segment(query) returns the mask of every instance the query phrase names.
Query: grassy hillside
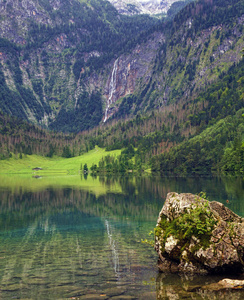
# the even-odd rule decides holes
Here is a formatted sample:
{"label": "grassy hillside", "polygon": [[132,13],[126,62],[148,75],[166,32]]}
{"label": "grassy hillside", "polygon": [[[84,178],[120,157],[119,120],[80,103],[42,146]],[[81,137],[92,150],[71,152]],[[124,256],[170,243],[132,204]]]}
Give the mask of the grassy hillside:
{"label": "grassy hillside", "polygon": [[[67,174],[79,174],[81,165],[87,164],[88,168],[90,168],[94,162],[94,164],[98,164],[99,160],[100,160],[107,155],[116,156],[120,155],[121,150],[107,151],[98,147],[94,147],[96,148],[84,154],[85,155],[69,158],[56,157],[50,158],[44,157],[36,155],[23,155],[22,159],[14,157],[4,160],[0,160],[0,173],[10,173],[14,174],[19,173],[24,174],[22,173],[37,175],[47,175],[54,174],[52,175]],[[42,168],[42,170],[36,171],[31,170],[37,167]]]}

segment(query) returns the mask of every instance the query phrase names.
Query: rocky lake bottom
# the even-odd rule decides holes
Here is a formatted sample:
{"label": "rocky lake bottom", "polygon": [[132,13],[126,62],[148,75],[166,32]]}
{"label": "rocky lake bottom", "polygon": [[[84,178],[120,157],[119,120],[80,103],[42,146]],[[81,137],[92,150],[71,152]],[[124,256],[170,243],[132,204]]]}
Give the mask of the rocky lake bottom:
{"label": "rocky lake bottom", "polygon": [[157,254],[151,246],[141,241],[146,239],[153,240],[148,234],[155,227],[158,215],[162,207],[167,193],[171,191],[197,193],[205,191],[210,200],[216,200],[224,203],[228,202],[228,207],[238,214],[244,217],[244,187],[243,180],[238,178],[156,178],[144,177],[136,178],[132,177],[124,178],[95,178],[81,179],[80,187],[67,185],[59,186],[50,186],[47,178],[38,178],[43,181],[42,187],[34,188],[34,183],[29,179],[16,183],[11,176],[11,184],[4,180],[0,187],[0,299],[188,299],[244,299],[244,291],[238,289],[232,290],[208,291],[200,287],[219,281],[227,276],[197,276],[191,277],[160,273],[157,269]]}

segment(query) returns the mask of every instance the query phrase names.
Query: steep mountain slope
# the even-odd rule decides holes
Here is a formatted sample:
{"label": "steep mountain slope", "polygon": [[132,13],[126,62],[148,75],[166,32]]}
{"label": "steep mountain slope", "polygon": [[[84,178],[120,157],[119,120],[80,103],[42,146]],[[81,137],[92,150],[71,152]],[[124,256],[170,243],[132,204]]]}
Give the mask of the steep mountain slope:
{"label": "steep mountain slope", "polygon": [[[0,82],[1,86],[0,99],[0,108],[6,113],[21,117],[36,123],[48,126],[53,123],[53,127],[62,130],[77,131],[87,129],[96,125],[100,122],[103,116],[103,101],[100,92],[90,85],[86,85],[87,78],[91,75],[94,69],[102,71],[102,67],[120,53],[130,49],[137,43],[137,36],[155,24],[155,20],[147,16],[128,17],[119,15],[114,7],[108,1],[90,0],[83,1],[73,0],[33,0],[19,1],[8,0],[0,2]],[[56,121],[57,115],[60,120],[64,119],[67,126],[62,129]],[[73,125],[74,115],[79,120],[83,119],[79,124]]]}
{"label": "steep mountain slope", "polygon": [[[228,172],[234,174],[244,174],[244,79],[244,58],[236,65],[231,67],[221,79],[216,83],[212,84],[193,101],[192,109],[195,104],[194,114],[189,114],[184,123],[179,125],[183,128],[192,127],[196,128],[193,137],[185,140],[182,144],[172,149],[168,152],[154,157],[151,162],[153,170],[163,173],[171,172],[175,174],[200,173],[210,174],[212,172]],[[204,103],[206,100],[210,103],[204,108]]]}
{"label": "steep mountain slope", "polygon": [[[134,85],[133,97],[124,98],[120,104],[117,116],[121,118],[124,114],[128,115],[157,108],[164,108],[166,104],[175,103],[184,101],[190,103],[200,92],[205,90],[206,86],[213,82],[218,81],[228,69],[232,65],[240,61],[243,44],[244,2],[237,0],[232,2],[231,6],[228,5],[229,1],[213,1],[202,0],[190,4],[177,15],[174,20],[159,28],[163,34],[163,38],[155,62],[144,77]],[[121,83],[118,81],[118,88]]]}
{"label": "steep mountain slope", "polygon": [[[112,118],[124,118],[156,109],[163,109],[171,103],[182,103],[190,113],[193,100],[210,84],[218,81],[232,65],[240,61],[243,43],[244,4],[242,0],[228,0],[201,0],[191,3],[177,14],[172,21],[157,23],[154,19],[144,16],[131,17],[119,15],[108,1],[90,0],[83,1],[73,0],[38,0],[19,1],[7,0],[0,3],[1,22],[0,31],[1,35],[0,44],[0,108],[6,113],[15,115],[60,131],[79,131],[89,129]],[[208,99],[204,100],[204,109],[208,108]]]}

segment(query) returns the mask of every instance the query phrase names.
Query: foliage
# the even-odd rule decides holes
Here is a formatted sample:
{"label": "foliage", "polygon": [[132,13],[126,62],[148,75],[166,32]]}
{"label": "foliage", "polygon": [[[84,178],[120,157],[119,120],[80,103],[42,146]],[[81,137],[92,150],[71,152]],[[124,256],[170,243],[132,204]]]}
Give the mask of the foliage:
{"label": "foliage", "polygon": [[109,173],[114,173],[114,174],[118,173],[139,172],[143,172],[146,168],[146,164],[144,164],[141,158],[141,154],[139,150],[135,150],[133,146],[131,144],[120,152],[122,154],[116,157],[109,155],[106,156],[102,158],[99,162],[96,172],[104,173],[108,174]]}
{"label": "foliage", "polygon": [[174,25],[172,27],[172,31],[177,31],[180,27],[183,21],[194,17],[193,22],[192,31],[200,31],[209,27],[209,26],[213,26],[217,24],[222,24],[229,23],[235,18],[242,15],[244,11],[244,5],[242,0],[232,1],[231,6],[228,0],[214,0],[216,1],[208,0],[201,0],[199,1],[195,1],[191,3],[184,9],[177,14],[173,21]]}
{"label": "foliage", "polygon": [[87,130],[94,127],[98,125],[102,119],[103,114],[102,107],[102,100],[100,92],[94,92],[90,95],[84,92],[79,96],[75,110],[74,109],[68,110],[66,108],[62,108],[56,120],[50,125],[50,129],[66,132],[76,132]]}
{"label": "foliage", "polygon": [[199,102],[203,103],[206,98],[209,104],[200,111],[195,114],[188,117],[190,121],[192,126],[199,126],[202,124],[213,124],[219,120],[225,118],[226,116],[235,114],[239,109],[243,107],[244,79],[243,75],[244,73],[244,59],[242,59],[238,65],[234,65],[228,69],[228,71],[220,76],[220,80],[214,83],[198,96],[194,101],[195,103]]}
{"label": "foliage", "polygon": [[218,83],[214,83],[203,93],[193,101],[201,106],[207,98],[208,104],[202,110],[198,111],[194,114],[188,114],[189,125],[197,127],[196,136],[190,139],[185,141],[177,147],[157,157],[151,158],[151,166],[153,171],[159,171],[163,174],[168,172],[181,175],[198,173],[203,174],[218,173],[222,173],[226,172],[238,175],[243,174],[244,167],[243,166],[244,161],[242,144],[244,138],[243,119],[242,115],[243,109],[243,99],[244,85],[242,84],[244,68],[244,59],[240,63],[230,68]]}
{"label": "foliage", "polygon": [[160,223],[155,229],[155,236],[161,239],[165,243],[168,237],[172,235],[177,239],[183,240],[185,244],[189,243],[192,237],[194,237],[200,240],[198,247],[200,248],[202,246],[206,248],[209,244],[213,228],[216,223],[215,219],[212,212],[210,210],[208,202],[206,201],[202,203],[200,199],[197,197],[195,203],[191,205],[191,207],[185,209],[184,213],[182,213],[177,217],[169,220],[166,216],[162,216]]}
{"label": "foliage", "polygon": [[84,165],[83,171],[84,170],[86,173],[88,171],[88,167],[86,162]]}
{"label": "foliage", "polygon": [[[242,118],[243,108],[233,116],[229,116],[221,120],[214,125],[209,127],[197,136],[185,141],[178,146],[172,149],[168,152],[152,158],[151,165],[153,171],[159,171],[163,174],[168,172],[181,175],[190,174],[206,174],[226,172],[230,172],[234,174],[243,174],[243,167],[244,162],[242,142],[244,137],[243,116]],[[239,135],[235,136],[238,131]],[[235,140],[235,144],[231,142]]]}
{"label": "foliage", "polygon": [[65,146],[63,149],[62,157],[67,158],[71,158],[72,156],[71,150],[70,150],[69,146]]}
{"label": "foliage", "polygon": [[[149,245],[152,247],[154,247],[155,243],[154,240],[150,239],[151,240],[147,239],[142,239],[141,242]],[[149,236],[153,237],[154,232],[152,231],[150,231],[149,234]]]}

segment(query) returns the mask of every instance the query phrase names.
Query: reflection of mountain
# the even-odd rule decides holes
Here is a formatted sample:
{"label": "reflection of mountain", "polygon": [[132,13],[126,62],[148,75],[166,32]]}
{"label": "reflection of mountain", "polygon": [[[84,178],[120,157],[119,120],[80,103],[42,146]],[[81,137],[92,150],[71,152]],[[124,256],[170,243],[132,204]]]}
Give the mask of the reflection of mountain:
{"label": "reflection of mountain", "polygon": [[112,262],[115,274],[119,281],[120,274],[119,265],[119,255],[116,243],[116,236],[115,238],[112,232],[112,228],[110,223],[106,218],[105,223],[105,224],[109,241],[109,245],[111,250],[111,254]]}
{"label": "reflection of mountain", "polygon": [[[151,178],[147,177],[101,177],[93,180],[93,186],[103,186],[106,193],[96,196],[93,192],[89,192],[89,187],[79,187],[54,188],[42,186],[41,190],[37,192],[29,192],[23,191],[20,185],[16,191],[12,188],[8,191],[7,189],[1,192],[1,197],[0,208],[1,212],[0,225],[10,229],[24,227],[28,224],[44,217],[49,217],[57,213],[80,211],[78,212],[91,215],[98,217],[109,217],[124,219],[132,217],[135,220],[145,220],[155,222],[168,192],[185,192],[198,193],[205,190],[210,200],[214,200],[222,202],[226,204],[226,200],[229,199],[228,207],[238,214],[244,215],[244,208],[243,193],[244,187],[241,179],[231,178],[221,180],[220,178],[165,178],[155,177]],[[115,190],[122,191],[115,194]]]}

